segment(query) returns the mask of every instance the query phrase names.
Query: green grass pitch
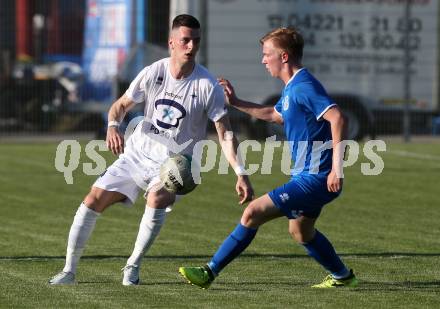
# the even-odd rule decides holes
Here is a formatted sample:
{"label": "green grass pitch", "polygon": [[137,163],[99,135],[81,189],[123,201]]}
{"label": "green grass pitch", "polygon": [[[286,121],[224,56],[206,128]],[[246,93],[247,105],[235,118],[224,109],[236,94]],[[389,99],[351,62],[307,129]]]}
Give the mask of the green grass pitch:
{"label": "green grass pitch", "polygon": [[[135,287],[122,287],[121,282],[121,269],[132,249],[143,210],[143,199],[139,199],[135,207],[128,209],[118,205],[112,207],[101,216],[78,269],[76,286],[54,287],[47,284],[48,279],[62,268],[68,231],[76,209],[96,177],[84,175],[80,167],[74,174],[74,185],[68,185],[54,166],[56,144],[0,144],[0,308],[242,308],[440,308],[440,144],[412,144],[388,143],[387,152],[381,153],[386,167],[380,176],[365,176],[361,174],[360,163],[369,161],[361,156],[357,164],[347,169],[343,195],[325,208],[317,226],[333,243],[345,262],[354,269],[360,280],[358,289],[312,290],[309,285],[319,282],[326,274],[287,233],[287,220],[282,218],[269,223],[261,228],[254,241],[241,257],[228,266],[208,291],[185,284],[177,271],[179,266],[200,265],[206,262],[239,220],[243,208],[238,205],[234,189],[236,179],[232,174],[219,176],[214,171],[203,175],[203,183],[191,194],[183,198],[169,215],[160,235],[145,259],[141,272],[142,285]],[[279,170],[279,152],[271,175],[255,174],[252,178],[257,196],[288,180]],[[249,152],[250,161],[258,162],[260,152]],[[85,155],[83,146],[80,162],[92,162]],[[107,164],[115,158],[106,152]]]}

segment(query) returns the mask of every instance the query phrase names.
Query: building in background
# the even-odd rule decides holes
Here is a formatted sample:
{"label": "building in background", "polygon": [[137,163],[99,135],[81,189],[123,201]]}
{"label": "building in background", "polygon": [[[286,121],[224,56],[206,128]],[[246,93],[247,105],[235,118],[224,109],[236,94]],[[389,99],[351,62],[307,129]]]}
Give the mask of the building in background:
{"label": "building in background", "polygon": [[[119,91],[113,88],[113,82],[126,61],[139,47],[147,42],[156,46],[166,47],[169,24],[169,1],[124,0],[0,0],[0,128],[3,133],[12,130],[36,131],[41,130],[59,130],[60,126],[55,125],[62,115],[75,112],[91,112],[90,106],[111,102]],[[105,106],[92,111],[105,110]]]}
{"label": "building in background", "polygon": [[[73,59],[82,57],[83,53],[87,19],[96,18],[99,14],[104,14],[106,19],[102,27],[108,30],[112,28],[118,29],[118,33],[129,32],[131,45],[145,41],[155,44],[166,46],[169,15],[169,1],[129,0],[14,0],[0,0],[0,53],[8,52],[13,60],[20,60],[33,61],[41,55],[40,61],[52,61],[54,56],[64,55]],[[119,10],[126,10],[127,18],[123,20],[119,19],[122,15],[117,15]]]}
{"label": "building in background", "polygon": [[16,0],[14,4],[12,1],[1,1],[1,5],[0,10],[6,9],[10,13],[8,23],[2,32],[6,31],[14,34],[14,42],[15,60],[42,62],[56,60],[49,58],[54,55],[64,55],[69,59],[78,61],[81,57],[83,43],[85,0],[50,0],[46,1],[30,0]]}

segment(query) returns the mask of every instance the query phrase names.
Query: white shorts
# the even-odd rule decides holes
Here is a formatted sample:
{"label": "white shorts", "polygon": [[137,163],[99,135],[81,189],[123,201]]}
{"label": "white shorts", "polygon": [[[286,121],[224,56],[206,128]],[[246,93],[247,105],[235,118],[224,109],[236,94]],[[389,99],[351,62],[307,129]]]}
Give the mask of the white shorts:
{"label": "white shorts", "polygon": [[[159,174],[160,166],[156,163],[150,161],[148,164],[150,168],[147,168],[141,175],[138,169],[134,168],[132,164],[129,164],[125,158],[121,156],[96,180],[93,186],[103,189],[107,191],[118,192],[126,196],[127,198],[121,202],[126,206],[130,207],[135,203],[141,190],[145,191],[144,195],[145,199],[149,190],[154,186],[160,182]],[[166,209],[167,212],[173,211],[172,210],[173,205],[169,205]],[[174,204],[175,203],[180,200],[182,196],[176,195]]]}
{"label": "white shorts", "polygon": [[128,198],[121,203],[123,203],[128,206],[134,204],[141,190],[148,192],[152,187],[160,182],[159,174],[160,166],[155,162],[143,162],[143,170],[138,169],[125,158],[121,156],[96,180],[93,186],[103,189],[107,191],[119,192]]}

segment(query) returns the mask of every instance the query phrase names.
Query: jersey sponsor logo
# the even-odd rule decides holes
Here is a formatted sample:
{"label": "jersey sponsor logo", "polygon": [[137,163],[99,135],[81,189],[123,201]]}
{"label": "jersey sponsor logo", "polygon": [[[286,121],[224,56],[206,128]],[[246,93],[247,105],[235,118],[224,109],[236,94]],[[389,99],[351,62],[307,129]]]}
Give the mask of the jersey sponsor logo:
{"label": "jersey sponsor logo", "polygon": [[283,99],[283,103],[282,106],[283,104],[283,109],[284,111],[288,110],[289,106],[289,97],[287,96]]}
{"label": "jersey sponsor logo", "polygon": [[184,97],[180,95],[179,95],[169,92],[164,91],[166,92],[164,93],[166,97],[170,97],[174,99],[180,99],[180,100]]}
{"label": "jersey sponsor logo", "polygon": [[184,107],[180,104],[172,100],[165,99],[161,99],[155,102],[155,109],[154,116],[153,120],[158,127],[165,129],[176,128],[179,126],[180,120],[186,116],[186,111]]}

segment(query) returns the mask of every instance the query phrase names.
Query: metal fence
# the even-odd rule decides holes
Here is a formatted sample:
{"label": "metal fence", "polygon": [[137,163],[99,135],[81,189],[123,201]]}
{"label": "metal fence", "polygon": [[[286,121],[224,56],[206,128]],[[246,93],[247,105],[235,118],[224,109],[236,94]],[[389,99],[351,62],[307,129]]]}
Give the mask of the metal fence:
{"label": "metal fence", "polygon": [[[308,0],[270,1],[254,0],[255,6],[249,1],[205,1],[200,19],[205,23],[207,41],[201,52],[208,67],[213,73],[239,79],[240,91],[249,95],[258,89],[259,55],[249,60],[248,46],[258,52],[258,35],[253,35],[255,29],[264,34],[264,30],[280,26],[295,26],[303,32],[306,41],[304,63],[323,83],[333,98],[344,110],[350,121],[350,137],[359,138],[381,134],[396,134],[409,139],[410,134],[440,134],[438,78],[439,74],[438,30],[439,4],[436,0],[380,1],[316,1]],[[90,15],[103,13],[96,6],[100,1],[70,0],[31,1],[27,0],[7,1],[0,0],[0,135],[86,132],[101,135],[105,132],[105,112],[112,100],[124,91],[134,73],[126,74],[165,54],[170,15],[174,14],[175,1],[119,1],[119,9],[125,5],[130,12],[124,24],[119,24],[119,19],[108,21],[116,29],[125,29],[129,43],[123,61],[115,66],[115,74],[109,80],[111,95],[103,100],[86,98],[88,73],[84,64],[87,42],[93,37],[86,33]],[[264,124],[232,111],[231,116],[236,129],[258,139],[279,132],[279,128]],[[277,98],[274,94],[258,103],[273,104]],[[276,91],[262,89],[268,93],[279,93],[280,87],[276,86]]]}

